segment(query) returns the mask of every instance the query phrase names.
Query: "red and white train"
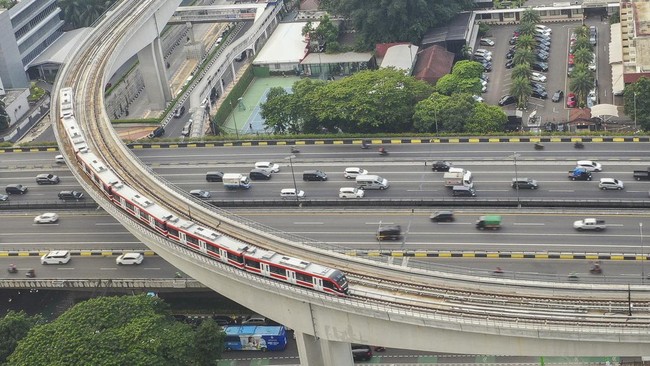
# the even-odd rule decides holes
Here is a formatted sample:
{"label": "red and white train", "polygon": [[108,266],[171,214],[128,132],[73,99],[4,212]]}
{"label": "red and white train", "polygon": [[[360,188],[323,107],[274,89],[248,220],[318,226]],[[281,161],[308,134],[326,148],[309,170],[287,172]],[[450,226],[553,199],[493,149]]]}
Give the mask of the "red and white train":
{"label": "red and white train", "polygon": [[74,114],[73,93],[72,88],[63,88],[60,92],[60,117],[70,142],[74,148],[77,161],[88,176],[112,203],[139,221],[143,225],[163,236],[173,240],[186,247],[222,262],[246,271],[277,280],[327,293],[343,296],[348,295],[348,283],[345,275],[342,271],[253,246],[176,215],[121,181],[119,177],[96,155],[88,147],[83,133],[79,127]]}

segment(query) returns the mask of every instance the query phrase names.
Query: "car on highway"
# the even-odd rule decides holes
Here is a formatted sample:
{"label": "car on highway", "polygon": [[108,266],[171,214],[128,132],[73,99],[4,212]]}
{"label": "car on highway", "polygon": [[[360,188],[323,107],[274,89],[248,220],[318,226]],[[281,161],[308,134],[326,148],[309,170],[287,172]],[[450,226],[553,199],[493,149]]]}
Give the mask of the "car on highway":
{"label": "car on highway", "polygon": [[206,173],[206,181],[211,182],[222,182],[224,173],[220,171],[212,171]]}
{"label": "car on highway", "polygon": [[449,211],[445,210],[443,211],[439,211],[433,212],[430,216],[430,220],[434,222],[452,222],[456,219],[455,218],[452,211]]}
{"label": "car on highway", "polygon": [[35,217],[34,219],[34,223],[37,224],[50,224],[58,222],[59,218],[58,214],[49,212],[48,213],[44,213]]}
{"label": "car on highway", "polygon": [[515,189],[529,189],[534,190],[538,188],[538,183],[536,180],[528,178],[513,178],[512,180],[511,187]]}
{"label": "car on highway", "polygon": [[576,107],[577,101],[576,95],[573,93],[569,93],[567,96],[566,106],[569,108],[573,108]]}
{"label": "car on highway", "polygon": [[51,251],[41,257],[41,264],[66,264],[70,261],[71,255],[69,251],[65,250],[54,250],[56,251]]}
{"label": "car on highway", "polygon": [[496,43],[492,40],[488,38],[481,38],[479,42],[480,45],[487,46],[494,46],[495,44]]}
{"label": "car on highway", "polygon": [[344,170],[344,177],[347,179],[354,179],[359,175],[366,175],[368,174],[368,170],[357,167],[349,167]]}
{"label": "car on highway", "polygon": [[0,201],[7,201],[9,199],[9,195],[5,194],[0,194]]}
{"label": "car on highway", "polygon": [[21,184],[8,184],[5,189],[5,192],[10,195],[13,194],[23,194],[27,193],[28,189],[27,187]]}
{"label": "car on highway", "polygon": [[582,168],[583,168],[590,172],[601,172],[602,170],[602,165],[599,163],[594,161],[588,160],[579,160],[581,161],[577,161],[576,166]]}
{"label": "car on highway", "polygon": [[503,106],[516,103],[516,99],[514,96],[510,95],[505,95],[501,97],[502,98],[498,101],[498,105],[501,106]]}
{"label": "car on highway", "polygon": [[437,161],[431,163],[431,167],[432,171],[441,172],[448,172],[450,168],[451,168],[453,164],[449,162],[445,161]]}
{"label": "car on highway", "polygon": [[281,170],[280,169],[279,165],[271,162],[256,162],[255,165],[255,169],[262,169],[269,170],[273,173],[277,173]]}
{"label": "car on highway", "polygon": [[569,170],[568,178],[574,181],[579,180],[583,180],[590,181],[592,178],[592,173],[583,168],[577,167],[570,171]]}
{"label": "car on highway", "polygon": [[60,164],[65,164],[65,160],[63,156],[64,155],[56,155],[55,158],[55,163]]}
{"label": "car on highway", "polygon": [[190,194],[191,195],[198,198],[205,199],[210,198],[211,196],[210,192],[205,190],[199,189],[194,189],[189,192]]}
{"label": "car on highway", "polygon": [[184,114],[185,110],[185,106],[181,106],[181,107],[174,110],[173,115],[174,118],[179,118]]}
{"label": "car on highway", "polygon": [[295,188],[284,188],[286,189],[282,189],[280,193],[280,197],[284,199],[289,199],[294,198],[292,199],[300,198],[304,198],[306,193],[302,190],[297,190],[297,192]]}
{"label": "car on highway", "polygon": [[598,187],[602,190],[620,190],[624,189],[624,183],[621,181],[617,179],[611,178],[601,178]]}
{"label": "car on highway", "polygon": [[532,71],[530,80],[535,82],[539,82],[542,83],[546,82],[547,78],[545,75],[538,72],[533,72]]}
{"label": "car on highway", "polygon": [[58,194],[58,198],[64,200],[79,200],[84,199],[84,195],[83,192],[77,191],[72,191],[66,190],[64,191],[60,191]]}
{"label": "car on highway", "polygon": [[144,257],[143,253],[133,252],[129,252],[121,255],[116,258],[116,264],[121,265],[138,265],[142,263],[144,258]]}
{"label": "car on highway", "polygon": [[354,199],[359,198],[363,198],[365,194],[365,190],[354,187],[343,187],[339,189],[339,198],[349,198]]}
{"label": "car on highway", "polygon": [[562,100],[564,95],[564,91],[560,90],[558,90],[553,94],[552,101],[553,102],[560,102],[560,100]]}

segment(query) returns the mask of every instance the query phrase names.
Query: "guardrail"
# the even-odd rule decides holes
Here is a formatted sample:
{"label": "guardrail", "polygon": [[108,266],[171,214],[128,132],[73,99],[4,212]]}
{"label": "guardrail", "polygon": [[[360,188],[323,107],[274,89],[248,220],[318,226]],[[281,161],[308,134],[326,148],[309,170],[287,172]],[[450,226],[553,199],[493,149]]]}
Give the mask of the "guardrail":
{"label": "guardrail", "polygon": [[199,282],[191,278],[173,279],[72,279],[40,278],[38,279],[0,279],[0,288],[6,289],[10,289],[14,288],[19,289],[59,289],[63,290],[80,289],[115,288],[146,289],[209,289]]}

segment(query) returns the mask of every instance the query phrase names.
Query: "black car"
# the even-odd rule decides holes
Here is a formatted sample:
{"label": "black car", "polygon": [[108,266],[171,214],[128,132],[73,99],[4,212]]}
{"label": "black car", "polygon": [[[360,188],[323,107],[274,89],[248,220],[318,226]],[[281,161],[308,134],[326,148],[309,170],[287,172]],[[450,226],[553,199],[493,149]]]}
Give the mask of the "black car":
{"label": "black car", "polygon": [[545,91],[546,91],[545,86],[539,83],[535,82],[530,82],[530,86],[534,89],[532,90]]}
{"label": "black car", "polygon": [[512,49],[507,52],[506,57],[507,59],[511,59],[513,58],[516,51],[517,50]]}
{"label": "black car", "polygon": [[557,90],[554,94],[552,98],[552,102],[559,102],[563,99],[564,93],[562,90]]}
{"label": "black car", "polygon": [[514,96],[510,95],[506,95],[502,97],[501,98],[498,103],[499,106],[503,106],[515,103],[516,102],[516,98]]}
{"label": "black car", "polygon": [[515,45],[517,41],[518,37],[514,36],[509,40],[509,44],[511,45]]}
{"label": "black car", "polygon": [[155,138],[163,136],[165,132],[164,128],[161,126],[159,126],[151,132],[148,136],[150,138]]}
{"label": "black car", "polygon": [[492,71],[492,63],[488,61],[481,60],[477,61],[480,62],[483,66],[485,71],[488,72]]}
{"label": "black car", "polygon": [[533,90],[530,96],[541,99],[546,99],[548,98],[548,94],[546,91],[540,90]]}
{"label": "black car", "polygon": [[401,225],[386,225],[388,226],[383,226],[378,229],[376,236],[377,240],[381,241],[386,240],[399,240],[401,237]]}
{"label": "black car", "polygon": [[550,52],[550,46],[545,44],[537,44],[535,48],[535,50],[539,51]]}
{"label": "black car", "polygon": [[438,211],[433,213],[432,213],[430,217],[430,220],[436,222],[451,222],[455,220],[454,216],[452,211]]}
{"label": "black car", "polygon": [[575,181],[576,180],[584,180],[588,181],[592,180],[592,173],[583,168],[577,168],[572,171],[570,171],[568,176],[571,180]]}
{"label": "black car", "polygon": [[431,164],[431,168],[433,171],[442,172],[448,172],[450,168],[453,165],[449,162],[445,161],[436,161]]}
{"label": "black car", "polygon": [[211,182],[222,182],[224,173],[220,171],[212,171],[206,173],[206,181]]}
{"label": "black car", "polygon": [[514,60],[511,59],[506,62],[505,67],[506,69],[510,69],[514,67],[515,65]]}
{"label": "black car", "polygon": [[252,180],[270,180],[272,176],[271,171],[263,169],[252,169],[249,174],[249,178]]}
{"label": "black car", "polygon": [[543,62],[534,62],[530,65],[533,70],[543,72],[547,72],[548,70],[548,64]]}
{"label": "black car", "polygon": [[372,351],[371,347],[367,345],[353,344],[351,345],[353,360],[356,361],[367,361],[371,359],[372,357]]}

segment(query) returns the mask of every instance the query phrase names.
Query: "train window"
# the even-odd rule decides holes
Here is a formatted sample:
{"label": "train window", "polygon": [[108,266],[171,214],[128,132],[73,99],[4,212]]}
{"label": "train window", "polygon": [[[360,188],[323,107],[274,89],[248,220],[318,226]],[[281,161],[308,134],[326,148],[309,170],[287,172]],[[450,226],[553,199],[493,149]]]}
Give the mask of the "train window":
{"label": "train window", "polygon": [[140,211],[140,218],[148,222],[150,218],[150,215],[147,213],[143,211]]}
{"label": "train window", "polygon": [[324,280],[323,283],[323,287],[326,288],[333,289],[334,287],[332,283],[333,282],[327,281],[329,280]]}
{"label": "train window", "polygon": [[256,268],[259,269],[260,267],[260,263],[254,260],[250,259],[246,259],[245,262],[248,267]]}
{"label": "train window", "polygon": [[312,276],[307,275],[302,273],[296,272],[296,279],[300,281],[311,283],[312,283]]}
{"label": "train window", "polygon": [[179,234],[178,230],[172,228],[168,228],[168,233],[173,236],[178,238]]}
{"label": "train window", "polygon": [[134,208],[134,205],[128,201],[125,201],[125,205],[127,209],[133,212],[134,210],[135,212]]}
{"label": "train window", "polygon": [[198,240],[195,238],[189,235],[188,234],[186,238],[186,242],[188,242],[194,244],[198,244]]}
{"label": "train window", "polygon": [[235,261],[239,263],[242,263],[243,261],[242,257],[239,256],[230,252],[229,251],[227,255],[229,260],[231,260]]}
{"label": "train window", "polygon": [[155,223],[157,228],[164,231],[165,229],[165,224],[156,220]]}
{"label": "train window", "polygon": [[280,268],[272,266],[269,266],[269,269],[271,273],[277,274],[282,276],[286,276],[286,271],[284,268]]}

